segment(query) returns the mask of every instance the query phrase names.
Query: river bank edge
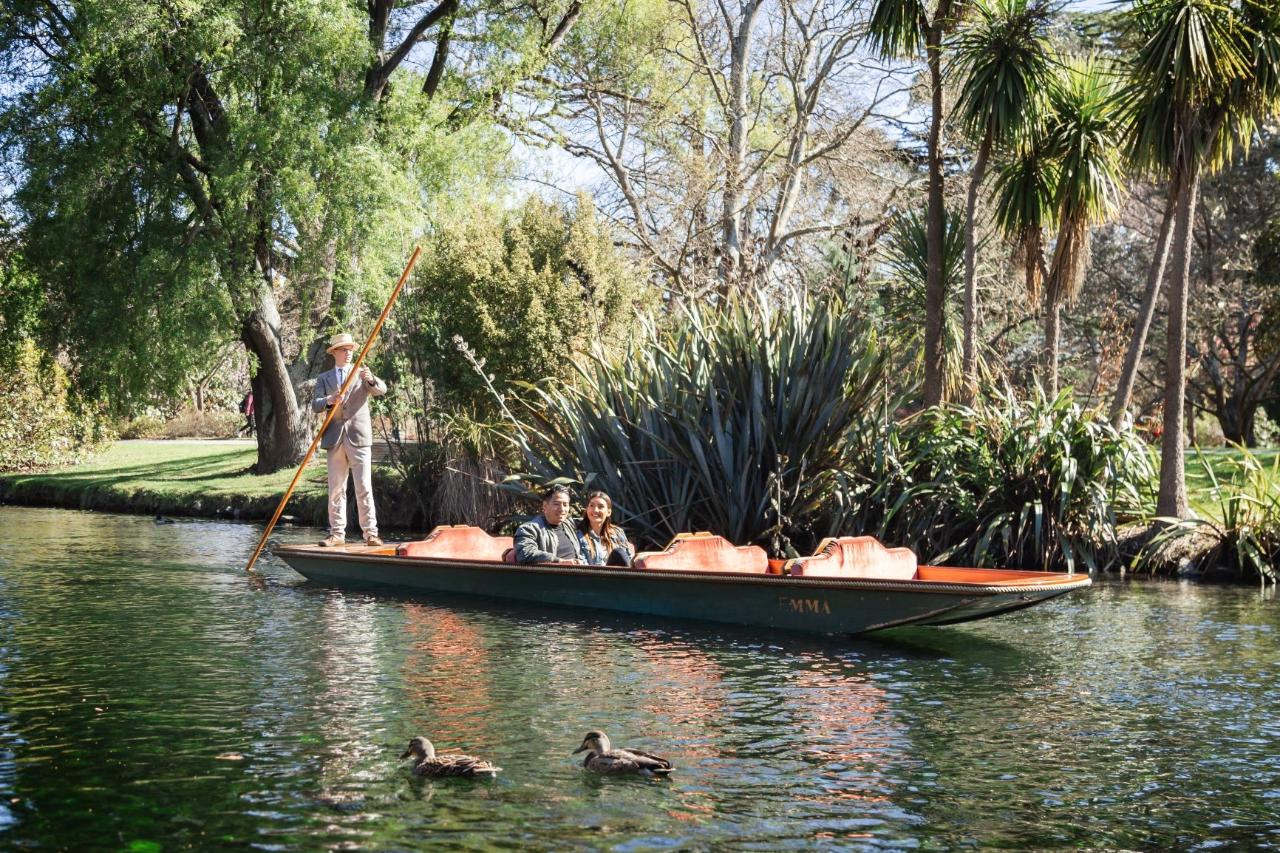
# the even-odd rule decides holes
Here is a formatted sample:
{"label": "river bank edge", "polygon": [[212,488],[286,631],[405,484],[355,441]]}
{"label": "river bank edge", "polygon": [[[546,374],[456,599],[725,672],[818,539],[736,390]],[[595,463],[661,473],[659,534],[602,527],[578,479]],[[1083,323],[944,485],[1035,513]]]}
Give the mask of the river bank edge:
{"label": "river bank edge", "polygon": [[[248,472],[255,454],[251,445],[239,441],[120,441],[94,459],[77,465],[42,470],[0,473],[0,504],[158,516],[218,519],[253,522],[270,520],[295,473],[293,469],[263,476]],[[422,514],[415,500],[406,494],[392,470],[374,465],[374,489],[380,529],[411,530],[420,526]],[[327,525],[328,500],[323,461],[310,463],[286,506],[282,518],[294,523],[323,527]],[[353,487],[348,483],[348,520],[357,519]]]}
{"label": "river bank edge", "polygon": [[[34,471],[0,473],[0,504],[131,514],[262,522],[271,518],[296,471],[290,469],[263,476],[249,473],[257,452],[251,442],[196,440],[131,440],[118,442],[95,458],[77,465]],[[1093,574],[1187,579],[1214,582],[1243,582],[1239,573],[1213,563],[1214,540],[1206,531],[1162,544],[1152,542],[1162,530],[1156,522],[1125,526],[1113,531],[1116,561]],[[374,464],[374,489],[380,531],[417,532],[428,529],[423,509],[391,468]],[[327,526],[327,491],[323,461],[315,459],[304,472],[281,517],[286,522],[323,528]],[[348,483],[348,525],[357,518],[353,487]]]}

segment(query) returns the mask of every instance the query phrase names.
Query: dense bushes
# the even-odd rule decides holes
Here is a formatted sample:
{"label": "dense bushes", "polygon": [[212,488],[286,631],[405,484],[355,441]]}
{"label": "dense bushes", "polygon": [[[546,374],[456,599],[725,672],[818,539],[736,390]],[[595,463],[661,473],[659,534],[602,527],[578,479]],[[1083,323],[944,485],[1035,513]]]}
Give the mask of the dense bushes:
{"label": "dense bushes", "polygon": [[1105,565],[1115,558],[1115,527],[1122,521],[1145,516],[1153,474],[1150,452],[1132,431],[1116,431],[1100,415],[1074,404],[1068,391],[1051,400],[1037,391],[1025,401],[1008,392],[971,407],[955,406],[926,410],[893,427],[886,435],[865,438],[859,458],[839,476],[831,505],[837,514],[833,527],[874,533],[886,541],[911,546],[923,559],[956,565],[1083,569]]}
{"label": "dense bushes", "polygon": [[68,404],[66,372],[54,360],[44,357],[32,342],[23,339],[4,353],[0,370],[6,377],[7,386],[0,412],[0,471],[22,470],[75,462],[88,450],[106,438],[100,423],[92,414],[73,411]]}
{"label": "dense bushes", "polygon": [[888,543],[913,547],[924,560],[954,564],[1090,569],[1113,559],[1115,524],[1143,513],[1152,479],[1151,455],[1132,431],[1118,432],[1102,418],[1073,404],[1069,395],[1020,399],[1010,392],[971,408],[957,406],[928,410],[886,427],[884,357],[873,333],[838,298],[806,299],[796,295],[777,305],[754,299],[735,300],[723,308],[687,307],[669,328],[646,327],[644,338],[619,358],[599,352],[579,362],[576,381],[528,387],[524,406],[517,407],[516,439],[534,482],[561,478],[610,492],[624,522],[645,543],[659,546],[680,530],[712,530],[739,542],[758,542],[781,554],[805,553],[826,535],[872,533]]}

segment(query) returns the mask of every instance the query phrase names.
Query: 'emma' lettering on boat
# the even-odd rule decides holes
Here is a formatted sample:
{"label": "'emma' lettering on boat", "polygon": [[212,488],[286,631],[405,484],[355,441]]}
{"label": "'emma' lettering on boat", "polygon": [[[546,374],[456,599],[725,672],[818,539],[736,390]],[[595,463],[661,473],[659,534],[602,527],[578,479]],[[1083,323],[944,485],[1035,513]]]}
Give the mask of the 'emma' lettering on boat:
{"label": "'emma' lettering on boat", "polygon": [[824,599],[793,598],[786,596],[779,596],[778,601],[780,609],[795,613],[832,614],[828,601]]}

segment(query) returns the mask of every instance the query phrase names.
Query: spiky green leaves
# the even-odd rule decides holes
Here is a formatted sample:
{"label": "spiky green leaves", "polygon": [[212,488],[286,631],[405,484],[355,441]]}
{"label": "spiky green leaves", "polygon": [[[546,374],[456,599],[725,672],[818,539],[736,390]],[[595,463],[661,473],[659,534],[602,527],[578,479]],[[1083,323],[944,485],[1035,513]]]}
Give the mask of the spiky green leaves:
{"label": "spiky green leaves", "polygon": [[924,29],[928,21],[925,0],[878,0],[872,8],[866,38],[884,59],[913,57],[922,49],[924,42]]}
{"label": "spiky green leaves", "polygon": [[1259,119],[1280,109],[1280,6],[1270,0],[1140,0],[1125,19],[1138,49],[1132,60],[1127,98],[1128,120],[1127,153],[1136,166],[1158,172],[1168,172],[1180,158],[1187,163],[1193,158],[1214,171],[1229,161],[1236,141],[1247,146]]}
{"label": "spiky green leaves", "polygon": [[647,324],[642,339],[621,357],[600,349],[576,363],[580,375],[572,382],[525,386],[528,406],[516,413],[525,422],[523,451],[530,473],[543,480],[566,476],[610,493],[620,521],[642,542],[661,545],[681,530],[713,530],[739,543],[771,540],[773,532],[795,540],[813,539],[812,527],[825,511],[829,482],[824,473],[841,468],[848,460],[850,438],[860,424],[880,415],[884,357],[872,331],[839,300],[817,300],[796,293],[773,305],[765,297],[742,297],[723,307],[695,304],[684,307],[666,328]]}
{"label": "spiky green leaves", "polygon": [[1049,85],[1053,72],[1048,42],[1049,6],[1037,0],[992,0],[974,4],[973,18],[956,36],[950,44],[953,67],[961,75],[962,86],[955,114],[972,139],[991,138],[1000,145],[1011,141],[1033,117],[1035,102]]}

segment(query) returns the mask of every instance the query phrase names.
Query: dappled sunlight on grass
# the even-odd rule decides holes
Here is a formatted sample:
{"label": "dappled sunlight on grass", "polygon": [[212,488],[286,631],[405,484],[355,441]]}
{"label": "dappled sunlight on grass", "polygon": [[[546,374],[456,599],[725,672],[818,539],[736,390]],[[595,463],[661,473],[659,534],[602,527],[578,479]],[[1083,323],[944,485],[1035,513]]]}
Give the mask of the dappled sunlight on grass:
{"label": "dappled sunlight on grass", "polygon": [[[256,446],[249,442],[177,441],[123,441],[85,463],[38,473],[8,475],[7,479],[14,485],[46,486],[77,491],[89,488],[107,488],[123,494],[146,492],[159,495],[176,496],[187,494],[265,497],[282,494],[294,474],[292,468],[265,475],[252,475],[247,472],[256,459]],[[322,454],[317,454],[298,487],[298,494],[322,493],[326,490]]]}
{"label": "dappled sunlight on grass", "polygon": [[[1186,458],[1186,479],[1189,503],[1199,516],[1221,520],[1221,504],[1212,493],[1214,477],[1220,485],[1241,479],[1245,452],[1233,447],[1220,447],[1188,450]],[[1261,465],[1263,469],[1259,474],[1272,480],[1272,488],[1280,490],[1280,478],[1276,478],[1276,459],[1280,451],[1274,448],[1256,448],[1248,451]],[[1212,478],[1206,466],[1212,469]]]}

